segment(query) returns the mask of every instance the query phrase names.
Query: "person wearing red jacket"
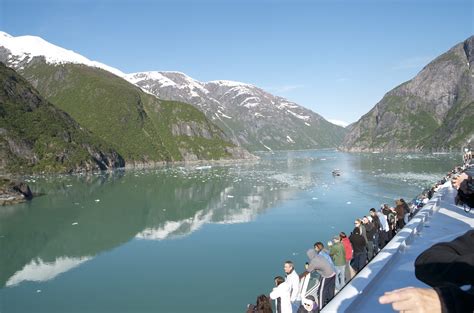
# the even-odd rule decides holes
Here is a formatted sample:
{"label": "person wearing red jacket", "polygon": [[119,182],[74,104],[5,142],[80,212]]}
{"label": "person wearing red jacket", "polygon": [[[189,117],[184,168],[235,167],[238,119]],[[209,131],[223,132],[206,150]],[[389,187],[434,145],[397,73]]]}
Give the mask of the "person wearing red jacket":
{"label": "person wearing red jacket", "polygon": [[350,269],[350,262],[352,258],[353,254],[353,251],[351,243],[349,239],[343,231],[339,235],[341,241],[344,247],[345,253],[346,262],[345,271],[345,282],[348,282],[352,277],[352,273]]}

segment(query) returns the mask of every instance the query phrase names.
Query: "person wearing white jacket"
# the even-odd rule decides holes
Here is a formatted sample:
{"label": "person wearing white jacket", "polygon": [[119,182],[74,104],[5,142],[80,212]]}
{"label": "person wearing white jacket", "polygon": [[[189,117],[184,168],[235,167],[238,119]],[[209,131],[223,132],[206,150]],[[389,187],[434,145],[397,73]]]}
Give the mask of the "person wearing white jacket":
{"label": "person wearing white jacket", "polygon": [[292,313],[292,308],[291,304],[290,299],[291,286],[286,282],[284,280],[280,275],[275,278],[275,283],[276,287],[272,291],[270,294],[270,298],[273,300],[278,300],[276,301],[277,313]]}
{"label": "person wearing white jacket", "polygon": [[382,212],[378,211],[377,211],[373,208],[371,208],[369,212],[370,212],[370,214],[373,218],[376,217],[378,221],[379,227],[380,225],[379,234],[379,247],[381,250],[389,240],[389,231],[390,229],[388,223],[387,218]]}
{"label": "person wearing white jacket", "polygon": [[301,301],[298,300],[299,296],[299,286],[300,282],[299,275],[295,272],[294,265],[292,261],[286,261],[284,265],[284,270],[286,274],[286,278],[285,282],[289,284],[290,286],[290,300],[292,307],[294,313],[298,310]]}

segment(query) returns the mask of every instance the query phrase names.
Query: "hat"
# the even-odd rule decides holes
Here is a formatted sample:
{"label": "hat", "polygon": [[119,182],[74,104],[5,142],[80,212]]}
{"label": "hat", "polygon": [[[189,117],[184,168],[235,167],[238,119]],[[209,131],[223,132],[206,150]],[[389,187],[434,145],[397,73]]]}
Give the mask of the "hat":
{"label": "hat", "polygon": [[302,304],[305,305],[313,305],[315,301],[315,298],[311,295],[308,296],[302,300]]}

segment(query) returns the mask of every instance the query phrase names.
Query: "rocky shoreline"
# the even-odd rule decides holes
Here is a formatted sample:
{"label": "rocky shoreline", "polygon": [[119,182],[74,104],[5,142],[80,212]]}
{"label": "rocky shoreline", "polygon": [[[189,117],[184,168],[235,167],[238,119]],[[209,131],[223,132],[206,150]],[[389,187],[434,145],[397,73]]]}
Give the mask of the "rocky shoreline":
{"label": "rocky shoreline", "polygon": [[[247,154],[243,158],[233,159],[204,160],[182,161],[178,161],[168,162],[164,161],[148,162],[130,162],[125,164],[125,167],[122,167],[105,170],[112,173],[115,170],[151,169],[167,166],[188,166],[209,165],[213,166],[235,164],[241,164],[259,161],[259,157],[251,154]],[[0,206],[12,205],[25,202],[32,199],[35,195],[26,182],[19,179],[10,178],[4,176],[0,176]],[[94,170],[89,170],[85,169],[67,173],[36,173],[36,175],[43,176],[41,175],[84,174],[92,174],[102,171]]]}
{"label": "rocky shoreline", "polygon": [[23,181],[11,180],[7,178],[0,178],[0,206],[10,205],[24,202],[33,198],[33,194],[30,189],[28,185]]}
{"label": "rocky shoreline", "polygon": [[440,148],[436,149],[409,148],[366,148],[354,147],[350,148],[340,147],[336,149],[341,152],[356,153],[435,153],[433,154],[440,153],[451,153],[460,152],[464,151],[460,148],[459,149],[455,148],[448,148],[444,149]]}

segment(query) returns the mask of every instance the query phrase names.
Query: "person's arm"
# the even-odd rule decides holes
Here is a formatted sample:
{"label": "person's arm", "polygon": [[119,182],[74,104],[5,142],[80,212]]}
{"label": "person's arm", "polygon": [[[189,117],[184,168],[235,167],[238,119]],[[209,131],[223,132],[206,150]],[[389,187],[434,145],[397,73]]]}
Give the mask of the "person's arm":
{"label": "person's arm", "polygon": [[442,304],[436,291],[430,288],[421,288],[408,287],[399,289],[383,293],[385,294],[378,299],[381,304],[391,304],[393,309],[393,310],[401,312],[407,311],[408,312],[420,312],[441,313]]}
{"label": "person's arm", "polygon": [[292,288],[290,296],[290,301],[294,302],[297,299],[299,290],[299,284],[300,280],[298,274],[297,276],[292,278]]}
{"label": "person's arm", "polygon": [[275,286],[269,296],[270,298],[270,299],[274,300],[280,297],[281,297],[280,292],[280,288],[276,287]]}
{"label": "person's arm", "polygon": [[[312,259],[308,266],[306,270],[306,272],[310,273],[318,269],[320,267],[317,264],[317,262],[316,257],[313,259]],[[321,258],[320,255],[319,257]]]}
{"label": "person's arm", "polygon": [[415,261],[415,274],[418,279],[433,287],[437,287],[451,283],[457,286],[471,285],[474,280],[474,230],[470,230],[463,235],[450,242],[440,243],[434,245],[419,255]]}
{"label": "person's arm", "polygon": [[335,249],[334,245],[332,246],[331,247],[329,251],[329,254],[332,258],[335,254]]}
{"label": "person's arm", "polygon": [[306,270],[307,271],[305,271],[299,275],[299,278],[302,279],[307,275],[310,273]]}
{"label": "person's arm", "polygon": [[381,304],[391,304],[394,310],[403,312],[406,311],[412,312],[449,313],[456,313],[473,312],[474,308],[474,294],[466,292],[455,286],[444,286],[446,287],[434,288],[420,288],[408,287],[387,292],[378,299]]}

